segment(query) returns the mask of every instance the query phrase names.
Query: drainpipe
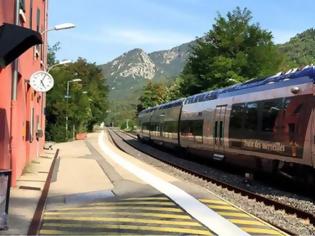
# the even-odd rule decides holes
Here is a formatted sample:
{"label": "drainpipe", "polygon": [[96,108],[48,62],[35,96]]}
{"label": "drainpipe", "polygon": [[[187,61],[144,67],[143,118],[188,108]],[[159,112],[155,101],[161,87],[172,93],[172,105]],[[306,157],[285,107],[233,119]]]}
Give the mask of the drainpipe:
{"label": "drainpipe", "polygon": [[[18,77],[18,59],[16,59],[13,63],[13,74],[11,88],[11,93],[10,122],[10,133],[9,148],[10,168],[12,172],[11,185],[11,186],[15,186],[16,182],[16,164],[15,155],[14,157],[13,152],[15,149],[14,138],[13,136],[15,135],[13,122],[14,123],[15,122],[16,110],[17,89]],[[19,13],[20,5],[19,0],[15,0],[15,20],[14,24],[19,25]]]}
{"label": "drainpipe", "polygon": [[[18,73],[18,60],[17,58],[14,62],[13,71],[14,69],[13,73],[12,88],[12,95],[11,99],[15,101],[17,97],[17,91]],[[19,11],[20,7],[19,0],[16,0],[15,7],[15,24],[18,25],[19,25]]]}

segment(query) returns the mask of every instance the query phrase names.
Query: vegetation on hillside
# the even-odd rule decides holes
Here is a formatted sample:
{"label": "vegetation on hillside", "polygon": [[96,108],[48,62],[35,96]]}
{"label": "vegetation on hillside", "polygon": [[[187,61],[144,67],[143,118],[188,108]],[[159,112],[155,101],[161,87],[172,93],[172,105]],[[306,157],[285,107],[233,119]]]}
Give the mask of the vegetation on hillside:
{"label": "vegetation on hillside", "polygon": [[279,46],[280,51],[285,55],[285,61],[284,61],[282,69],[287,69],[295,67],[299,67],[311,64],[315,64],[315,29],[313,28],[307,30],[300,34],[298,34],[294,37],[290,39],[290,41],[284,44],[280,45]]}
{"label": "vegetation on hillside", "polygon": [[[50,73],[53,75],[55,81],[55,85],[53,89],[47,93],[46,114],[47,123],[46,130],[46,134],[47,140],[60,141],[65,141],[69,138],[73,138],[73,133],[91,131],[96,123],[104,121],[108,104],[107,103],[107,89],[105,81],[100,69],[95,64],[89,63],[84,58],[79,58],[77,61],[66,66],[59,66],[52,69]],[[51,64],[59,63],[55,60],[54,54],[56,47],[50,49]],[[69,83],[70,92],[67,100],[66,96],[67,82],[76,79],[81,79],[81,81],[73,82]],[[68,137],[66,137],[66,116],[68,116]]]}

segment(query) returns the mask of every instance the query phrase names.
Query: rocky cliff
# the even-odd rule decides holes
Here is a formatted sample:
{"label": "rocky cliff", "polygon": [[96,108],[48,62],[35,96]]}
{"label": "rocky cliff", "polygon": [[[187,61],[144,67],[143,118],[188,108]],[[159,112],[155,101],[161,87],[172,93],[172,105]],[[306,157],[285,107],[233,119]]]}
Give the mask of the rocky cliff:
{"label": "rocky cliff", "polygon": [[136,102],[146,81],[151,80],[155,81],[164,80],[169,80],[174,78],[181,73],[189,55],[189,50],[193,42],[190,42],[168,50],[159,51],[153,52],[148,54],[141,49],[134,49],[118,57],[112,61],[100,66],[107,80],[108,86],[110,91],[109,96],[110,100],[123,100],[128,99],[132,102]]}

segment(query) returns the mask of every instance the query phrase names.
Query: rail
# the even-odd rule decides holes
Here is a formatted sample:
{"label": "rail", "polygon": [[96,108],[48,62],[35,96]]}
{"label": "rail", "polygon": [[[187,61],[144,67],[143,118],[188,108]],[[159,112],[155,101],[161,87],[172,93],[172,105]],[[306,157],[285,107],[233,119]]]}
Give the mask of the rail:
{"label": "rail", "polygon": [[[242,188],[237,187],[210,177],[193,169],[186,166],[184,167],[180,165],[175,164],[169,161],[162,159],[158,156],[140,149],[135,145],[129,142],[127,142],[125,138],[116,131],[112,130],[114,133],[126,143],[136,149],[161,161],[175,168],[177,168],[192,175],[196,176],[202,179],[213,183],[234,192],[255,200],[258,202],[261,202],[268,206],[273,206],[277,210],[282,210],[289,214],[295,214],[299,218],[307,220],[315,226],[315,217],[313,214],[304,211],[282,203],[265,197],[255,193]],[[136,136],[125,132],[119,131],[132,138],[136,140]],[[280,229],[286,233],[293,234],[285,229]],[[112,137],[112,139],[117,147],[118,145]],[[111,137],[113,135],[110,133]]]}

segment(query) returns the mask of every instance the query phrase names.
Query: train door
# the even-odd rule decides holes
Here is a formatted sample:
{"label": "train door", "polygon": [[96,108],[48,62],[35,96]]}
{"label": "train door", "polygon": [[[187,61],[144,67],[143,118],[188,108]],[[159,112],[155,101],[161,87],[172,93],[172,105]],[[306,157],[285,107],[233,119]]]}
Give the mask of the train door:
{"label": "train door", "polygon": [[224,157],[223,152],[224,154],[224,141],[225,137],[224,136],[225,118],[227,105],[221,105],[216,107],[214,115],[214,129],[213,127],[214,135],[214,156],[213,154],[214,159],[223,159]]}
{"label": "train door", "polygon": [[310,120],[312,121],[311,126],[312,126],[311,131],[310,137],[311,143],[311,155],[313,167],[315,167],[315,110],[313,109],[312,113],[311,118]]}

